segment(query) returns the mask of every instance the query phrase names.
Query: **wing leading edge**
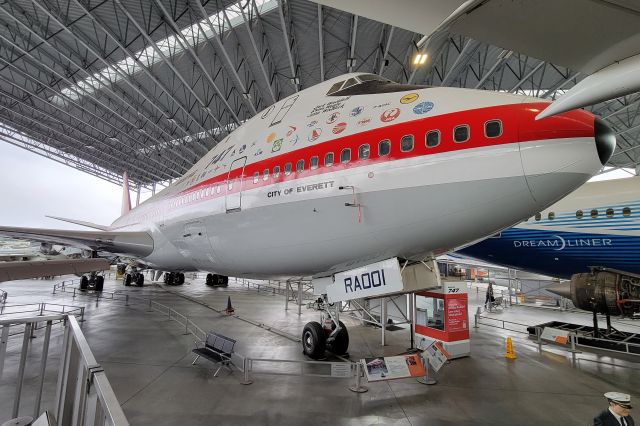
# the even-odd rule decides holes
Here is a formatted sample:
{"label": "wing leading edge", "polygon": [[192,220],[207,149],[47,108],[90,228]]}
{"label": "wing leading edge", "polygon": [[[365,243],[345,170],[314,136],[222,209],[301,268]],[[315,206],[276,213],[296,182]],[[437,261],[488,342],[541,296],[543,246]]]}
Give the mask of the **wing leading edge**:
{"label": "wing leading edge", "polygon": [[25,239],[70,246],[96,251],[102,251],[139,258],[147,256],[153,251],[154,245],[153,239],[148,233],[144,232],[90,231],[63,230],[36,228],[8,227],[0,227],[0,235],[21,239]]}

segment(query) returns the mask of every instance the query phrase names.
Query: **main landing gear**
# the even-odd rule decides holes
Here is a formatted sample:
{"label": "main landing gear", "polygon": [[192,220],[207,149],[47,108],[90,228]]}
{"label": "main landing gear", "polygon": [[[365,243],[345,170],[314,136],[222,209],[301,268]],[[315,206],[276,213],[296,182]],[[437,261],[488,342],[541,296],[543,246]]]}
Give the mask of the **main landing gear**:
{"label": "main landing gear", "polygon": [[89,276],[83,275],[80,280],[80,290],[85,291],[89,289],[92,289],[99,292],[103,291],[104,283],[104,276],[100,275],[98,276],[96,272],[92,272]]}
{"label": "main landing gear", "polygon": [[320,359],[324,357],[326,349],[334,354],[343,356],[348,355],[349,337],[347,329],[343,322],[338,320],[338,306],[325,303],[326,309],[322,314],[321,323],[315,321],[307,323],[303,328],[302,339],[303,353],[313,359]]}
{"label": "main landing gear", "polygon": [[208,273],[206,277],[206,281],[205,282],[207,286],[215,286],[228,287],[228,277],[226,276],[215,274]]}
{"label": "main landing gear", "polygon": [[129,273],[124,274],[123,278],[123,282],[124,286],[128,286],[135,285],[141,288],[144,284],[144,276],[141,272],[133,271]]}
{"label": "main landing gear", "polygon": [[178,273],[170,272],[165,272],[164,277],[164,283],[168,285],[180,285],[184,284],[185,280],[185,276],[184,273],[176,272]]}

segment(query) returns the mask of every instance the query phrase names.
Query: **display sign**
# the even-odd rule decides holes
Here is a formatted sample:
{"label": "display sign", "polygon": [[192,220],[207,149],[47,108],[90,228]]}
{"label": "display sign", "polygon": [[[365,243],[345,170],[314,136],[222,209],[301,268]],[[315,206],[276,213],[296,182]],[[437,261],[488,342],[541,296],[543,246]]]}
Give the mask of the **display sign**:
{"label": "display sign", "polygon": [[555,343],[562,344],[567,344],[569,339],[569,331],[550,327],[544,327],[541,337],[544,340],[551,341]]}
{"label": "display sign", "polygon": [[331,285],[327,287],[327,295],[329,303],[361,298],[366,298],[400,292],[404,289],[398,261],[395,257],[384,261],[378,262],[358,268],[335,274],[335,282]]}
{"label": "display sign", "polygon": [[369,382],[381,381],[405,378],[414,377],[421,377],[425,375],[425,369],[424,364],[419,354],[414,354],[410,355],[406,355],[390,357],[366,358],[362,361],[365,366],[365,373]]}
{"label": "display sign", "polygon": [[351,363],[343,362],[332,362],[331,365],[331,377],[352,377],[352,370]]}
{"label": "display sign", "polygon": [[437,341],[433,341],[423,352],[423,354],[430,364],[433,369],[437,372],[448,359],[449,358],[449,354],[444,348],[441,342]]}
{"label": "display sign", "polygon": [[446,328],[447,332],[468,331],[468,314],[466,300],[460,299],[449,299],[446,301],[447,305]]}

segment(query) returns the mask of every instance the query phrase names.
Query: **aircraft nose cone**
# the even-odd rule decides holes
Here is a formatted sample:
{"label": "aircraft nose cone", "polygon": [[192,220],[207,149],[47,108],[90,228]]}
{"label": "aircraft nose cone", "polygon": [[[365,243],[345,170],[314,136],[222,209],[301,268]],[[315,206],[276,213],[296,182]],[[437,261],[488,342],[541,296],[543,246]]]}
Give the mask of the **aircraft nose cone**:
{"label": "aircraft nose cone", "polygon": [[615,132],[602,120],[596,117],[594,125],[595,140],[597,151],[601,164],[604,166],[612,156],[616,146],[616,139]]}

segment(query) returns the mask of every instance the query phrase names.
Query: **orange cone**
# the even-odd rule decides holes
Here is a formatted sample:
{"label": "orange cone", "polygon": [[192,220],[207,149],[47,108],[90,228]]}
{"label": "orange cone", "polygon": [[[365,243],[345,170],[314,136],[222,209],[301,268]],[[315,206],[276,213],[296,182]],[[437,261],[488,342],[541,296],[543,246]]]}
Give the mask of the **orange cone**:
{"label": "orange cone", "polygon": [[234,309],[232,306],[230,296],[228,298],[227,309],[226,307],[225,312],[227,315],[231,315],[234,313]]}
{"label": "orange cone", "polygon": [[516,359],[516,355],[513,348],[513,345],[511,337],[508,337],[506,343],[506,351],[505,358],[510,359]]}

